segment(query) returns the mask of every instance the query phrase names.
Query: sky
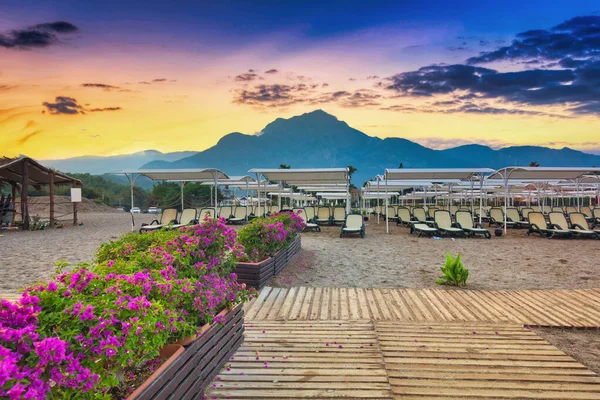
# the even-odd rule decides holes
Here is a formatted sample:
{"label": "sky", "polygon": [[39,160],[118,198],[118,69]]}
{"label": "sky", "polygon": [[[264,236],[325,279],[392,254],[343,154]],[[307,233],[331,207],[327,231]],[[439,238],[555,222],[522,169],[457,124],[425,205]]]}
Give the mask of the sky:
{"label": "sky", "polygon": [[270,121],[322,109],[371,136],[404,138],[438,149],[476,142],[496,148],[519,145],[538,145],[556,148],[568,147],[600,155],[600,3],[596,0],[460,1],[378,1],[346,0],[295,1],[253,1],[57,0],[3,0],[0,15],[0,157],[23,154],[40,159],[57,159],[85,155],[116,155],[152,149],[164,152],[207,149],[231,131],[257,135]]}

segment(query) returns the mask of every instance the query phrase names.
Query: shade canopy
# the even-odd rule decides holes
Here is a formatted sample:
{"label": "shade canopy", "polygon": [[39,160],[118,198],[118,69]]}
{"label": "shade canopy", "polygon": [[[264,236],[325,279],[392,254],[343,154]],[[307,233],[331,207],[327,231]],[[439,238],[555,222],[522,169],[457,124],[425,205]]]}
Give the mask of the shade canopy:
{"label": "shade canopy", "polygon": [[563,180],[574,180],[587,175],[600,175],[600,168],[584,167],[506,167],[493,172],[489,177],[489,179],[505,179],[525,181],[540,181]]}
{"label": "shade canopy", "polygon": [[53,181],[55,185],[64,185],[83,186],[81,181],[42,165],[34,159],[25,156],[21,156],[13,159],[9,158],[0,158],[0,181],[23,183],[23,166],[27,161],[28,183],[32,185],[48,185],[50,182],[50,174],[53,173],[54,177]]}
{"label": "shade canopy", "polygon": [[494,172],[494,170],[487,168],[445,168],[441,169],[429,168],[420,169],[412,168],[402,168],[398,169],[385,169],[385,179],[389,181],[394,180],[427,180],[437,182],[444,182],[449,179],[467,180],[488,175]]}
{"label": "shade canopy", "polygon": [[120,170],[107,173],[110,174],[115,174],[138,175],[145,176],[153,180],[182,181],[196,182],[213,181],[216,179],[229,179],[229,177],[223,172],[217,169],[211,168],[206,168],[202,169],[158,169]]}
{"label": "shade canopy", "polygon": [[249,170],[249,173],[255,173],[260,174],[270,181],[285,181],[286,183],[295,185],[304,184],[308,185],[317,183],[344,184],[348,183],[348,168],[327,168],[305,169],[271,169],[256,168]]}

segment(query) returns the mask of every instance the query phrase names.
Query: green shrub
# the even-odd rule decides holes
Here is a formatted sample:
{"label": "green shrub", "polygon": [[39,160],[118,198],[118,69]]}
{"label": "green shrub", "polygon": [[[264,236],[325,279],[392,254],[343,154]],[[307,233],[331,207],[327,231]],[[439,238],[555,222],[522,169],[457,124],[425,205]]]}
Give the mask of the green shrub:
{"label": "green shrub", "polygon": [[461,258],[461,254],[459,252],[455,260],[450,253],[447,253],[445,265],[440,268],[443,274],[437,282],[438,284],[442,285],[461,286],[465,285],[470,271],[462,266],[464,265],[460,262]]}

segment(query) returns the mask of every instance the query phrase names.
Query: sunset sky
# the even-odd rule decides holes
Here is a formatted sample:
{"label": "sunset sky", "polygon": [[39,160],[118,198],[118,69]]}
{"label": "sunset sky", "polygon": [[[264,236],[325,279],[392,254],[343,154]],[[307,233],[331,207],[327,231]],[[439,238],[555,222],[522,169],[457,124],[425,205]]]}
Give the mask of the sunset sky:
{"label": "sunset sky", "polygon": [[6,0],[0,7],[0,156],[24,154],[41,159],[129,153],[149,149],[168,151],[207,149],[229,132],[256,133],[277,117],[285,118],[321,108],[371,136],[406,138],[434,148],[445,148],[467,143],[487,144],[495,148],[513,145],[542,145],[555,148],[568,147],[600,154],[600,4],[598,0],[440,1],[363,1],[345,0],[297,1],[246,1],[60,0]]}

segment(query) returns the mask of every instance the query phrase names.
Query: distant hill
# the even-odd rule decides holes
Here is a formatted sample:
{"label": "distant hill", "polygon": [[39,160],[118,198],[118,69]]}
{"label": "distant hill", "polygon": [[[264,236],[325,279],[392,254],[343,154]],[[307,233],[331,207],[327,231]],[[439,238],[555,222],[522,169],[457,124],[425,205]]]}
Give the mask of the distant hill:
{"label": "distant hill", "polygon": [[226,135],[214,146],[206,150],[175,161],[156,160],[145,164],[143,168],[159,169],[168,168],[197,168],[208,167],[219,168],[231,175],[246,174],[250,168],[275,168],[282,164],[287,164],[294,168],[341,167],[352,165],[358,169],[353,178],[353,183],[359,186],[365,181],[383,172],[385,168],[395,168],[401,163],[407,168],[480,167],[498,168],[514,165],[527,165],[533,160],[544,166],[600,166],[600,156],[585,153],[567,148],[559,150],[534,146],[509,147],[497,150],[481,145],[467,145],[445,150],[434,150],[405,139],[397,138],[383,139],[369,136],[322,110],[316,111],[287,119],[279,118],[267,125],[259,136],[236,132]]}
{"label": "distant hill", "polygon": [[131,154],[102,157],[103,156],[83,156],[60,160],[40,160],[41,163],[66,173],[79,173],[102,174],[115,170],[126,169],[137,169],[141,166],[150,162],[159,160],[166,161],[173,161],[196,154],[194,151],[189,151],[168,153],[164,153],[154,150],[148,150]]}

